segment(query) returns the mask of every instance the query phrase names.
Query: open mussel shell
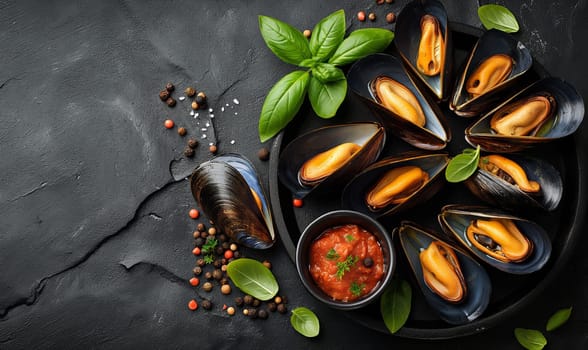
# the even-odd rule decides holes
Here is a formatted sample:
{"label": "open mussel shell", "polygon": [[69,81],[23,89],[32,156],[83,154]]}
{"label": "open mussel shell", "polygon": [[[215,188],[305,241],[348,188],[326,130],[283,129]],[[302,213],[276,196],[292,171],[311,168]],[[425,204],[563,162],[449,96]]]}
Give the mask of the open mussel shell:
{"label": "open mussel shell", "polygon": [[[439,239],[436,234],[411,222],[403,221],[394,231],[398,236],[416,280],[428,304],[437,312],[441,319],[453,325],[465,324],[478,318],[486,309],[489,302],[492,288],[490,279],[484,268],[470,256],[455,247]],[[443,245],[452,249],[459,263],[459,267],[465,286],[466,293],[462,300],[458,302],[447,301],[435,292],[426,284],[421,261],[419,256],[421,252],[429,247],[432,242],[439,242]]]}
{"label": "open mussel shell", "polygon": [[436,0],[426,0],[424,1],[413,1],[406,5],[398,15],[395,28],[395,37],[394,41],[401,57],[414,74],[429,88],[439,101],[447,97],[451,84],[451,69],[453,64],[451,38],[451,32],[448,27],[448,19],[446,11],[442,3]]}
{"label": "open mussel shell", "polygon": [[[517,152],[544,143],[568,136],[575,132],[583,120],[585,108],[583,100],[574,87],[559,78],[553,77],[547,77],[532,84],[489,112],[483,115],[480,119],[465,130],[466,140],[471,144],[475,146],[479,145],[481,149],[490,152]],[[547,96],[552,102],[551,107],[554,109],[547,120],[539,126],[536,131],[529,135],[521,136],[499,134],[491,128],[491,121],[494,115],[510,106],[522,105],[537,96]]]}
{"label": "open mussel shell", "polygon": [[[407,73],[402,62],[395,57],[387,54],[374,54],[365,57],[354,63],[348,73],[348,83],[352,91],[373,110],[375,115],[389,132],[393,133],[408,143],[418,148],[430,150],[437,150],[445,148],[451,137],[450,131],[446,124],[443,114],[436,103],[430,102],[417,87]],[[391,111],[378,101],[377,93],[374,88],[378,82],[386,79],[395,81],[405,88],[409,90],[411,94],[418,102],[419,107],[424,115],[424,125],[420,126]]]}
{"label": "open mussel shell", "polygon": [[[278,165],[278,177],[282,184],[288,188],[294,197],[303,198],[312,191],[340,186],[342,188],[352,177],[377,159],[384,147],[386,135],[383,125],[373,122],[355,122],[357,123],[342,124],[318,128],[300,136],[290,142],[281,153]],[[328,175],[312,183],[301,181],[301,169],[308,168],[309,161],[321,153],[329,151],[343,144],[353,144],[358,145],[359,149],[345,159]],[[331,167],[332,163],[318,161],[312,167]]]}
{"label": "open mussel shell", "polygon": [[[445,153],[429,154],[420,151],[406,153],[396,156],[385,158],[373,164],[358,174],[348,183],[343,192],[342,199],[342,207],[361,212],[373,218],[377,218],[395,214],[406,210],[426,201],[436,194],[445,182],[443,176],[444,171],[449,161],[449,157]],[[379,190],[375,187],[393,170],[414,168],[418,167],[424,176],[417,180],[404,180],[404,184],[395,185],[399,189],[394,191],[394,196],[401,199],[394,201],[386,201],[384,197],[381,205],[371,205],[367,197],[376,190],[383,192],[387,190],[383,189]],[[395,180],[402,181],[398,176]],[[390,182],[387,186],[393,186]]]}
{"label": "open mussel shell", "polygon": [[[532,66],[533,61],[529,50],[521,43],[508,34],[494,29],[487,31],[481,36],[467,59],[459,77],[455,84],[451,100],[449,106],[457,115],[467,117],[476,116],[493,107],[504,100],[504,96],[509,96],[515,93],[517,88],[517,83],[520,79]],[[473,94],[474,87],[481,87]],[[501,75],[501,79],[494,79]]]}
{"label": "open mussel shell", "polygon": [[[505,213],[499,210],[481,206],[448,205],[443,207],[438,217],[439,222],[444,231],[458,239],[463,245],[476,256],[486,263],[502,271],[513,274],[528,274],[539,270],[546,264],[551,254],[552,247],[550,238],[543,228],[531,221]],[[502,219],[511,220],[532,245],[532,251],[530,255],[523,260],[518,262],[511,261],[507,262],[501,261],[476,248],[467,235],[467,228],[474,220],[500,220]]]}
{"label": "open mussel shell", "polygon": [[275,243],[275,236],[270,205],[260,180],[251,162],[239,154],[224,154],[200,164],[191,175],[191,191],[199,206],[210,220],[224,233],[232,239],[247,247],[261,249],[269,248]]}
{"label": "open mussel shell", "polygon": [[467,179],[465,183],[469,190],[476,196],[485,202],[493,206],[524,212],[535,212],[538,210],[552,211],[557,208],[563,195],[563,182],[559,172],[555,167],[545,160],[517,154],[510,154],[504,157],[518,164],[523,171],[530,182],[536,182],[539,186],[539,192],[524,191],[521,187],[506,180],[490,172],[479,167],[471,177]]}

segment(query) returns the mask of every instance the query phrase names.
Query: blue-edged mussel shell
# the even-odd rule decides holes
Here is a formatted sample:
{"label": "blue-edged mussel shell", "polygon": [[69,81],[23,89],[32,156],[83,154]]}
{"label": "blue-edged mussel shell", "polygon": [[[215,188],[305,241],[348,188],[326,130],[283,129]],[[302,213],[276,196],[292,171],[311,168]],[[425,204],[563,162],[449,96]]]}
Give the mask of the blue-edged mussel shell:
{"label": "blue-edged mussel shell", "polygon": [[[270,205],[268,198],[252,163],[243,156],[236,154],[224,154],[200,164],[191,175],[191,191],[199,206],[210,220],[224,233],[237,242],[251,248],[263,249],[271,247],[275,241],[275,235]],[[256,193],[260,200],[261,211],[254,197],[252,191]]]}
{"label": "blue-edged mussel shell", "polygon": [[[397,17],[395,28],[395,37],[394,41],[397,49],[404,62],[410,69],[439,100],[447,99],[452,83],[453,49],[451,41],[451,31],[448,27],[448,19],[446,11],[442,3],[436,0],[417,0],[409,3],[404,7]],[[433,21],[438,30],[442,39],[440,42],[442,47],[437,47],[440,57],[439,72],[434,74],[425,74],[422,69],[417,68],[417,61],[422,34],[422,24],[423,18]]]}
{"label": "blue-edged mussel shell", "polygon": [[[388,157],[374,163],[358,174],[348,183],[343,192],[342,199],[342,207],[361,212],[373,218],[377,218],[395,214],[404,211],[428,200],[438,192],[445,182],[444,177],[444,171],[450,159],[446,153],[427,153],[420,151],[413,151],[394,156]],[[366,201],[366,195],[385,174],[392,169],[399,168],[405,166],[418,166],[428,174],[428,179],[424,185],[414,192],[405,200],[401,203],[397,204],[389,204],[383,207],[376,209],[370,207]]]}
{"label": "blue-edged mussel shell", "polygon": [[[511,35],[495,29],[485,31],[478,40],[465,63],[455,83],[451,100],[449,106],[457,115],[467,117],[477,116],[503,101],[505,97],[514,94],[519,87],[517,86],[522,76],[532,68],[533,60],[530,51],[523,44],[512,37]],[[501,54],[509,56],[514,62],[510,73],[505,80],[480,95],[473,97],[466,91],[466,83],[470,77],[483,62],[491,56]]]}
{"label": "blue-edged mussel shell", "polygon": [[[403,221],[394,230],[394,234],[397,234],[417,282],[427,302],[438,314],[441,319],[453,325],[465,324],[478,318],[487,308],[490,298],[492,287],[490,279],[484,268],[470,256],[456,247],[440,239],[438,234],[411,222]],[[419,256],[420,252],[428,247],[434,241],[439,241],[453,248],[459,262],[466,286],[466,294],[463,300],[457,303],[447,301],[435,293],[425,284]]]}
{"label": "blue-edged mussel shell", "polygon": [[[383,126],[375,122],[357,122],[353,123],[333,125],[319,128],[304,134],[291,141],[284,149],[280,156],[278,164],[278,177],[281,183],[297,198],[303,198],[312,191],[331,189],[337,187],[342,188],[351,178],[378,158],[385,144],[386,134]],[[316,155],[347,142],[356,143],[362,147],[355,153],[338,169],[320,182],[311,186],[304,184],[300,181],[299,172],[304,163]]]}
{"label": "blue-edged mussel shell", "polygon": [[[395,134],[406,142],[418,148],[429,150],[437,150],[445,148],[452,137],[443,115],[438,105],[420,91],[406,71],[401,61],[392,55],[379,53],[367,56],[355,62],[350,69],[347,75],[349,87],[361,100],[369,106],[388,132]],[[387,77],[395,80],[410,90],[418,100],[425,116],[425,127],[418,126],[394,113],[376,101],[371,87],[376,78]]]}
{"label": "blue-edged mussel shell", "polygon": [[[481,260],[487,264],[507,273],[516,274],[529,274],[539,270],[546,264],[550,257],[552,249],[551,241],[546,231],[539,225],[531,221],[507,213],[500,210],[482,206],[448,205],[443,207],[438,217],[439,222],[444,231],[448,234],[456,238],[471,252]],[[520,262],[504,262],[492,257],[476,248],[469,240],[466,233],[467,228],[473,220],[480,219],[508,219],[513,220],[516,225],[521,232],[533,245],[533,250],[530,256]]]}
{"label": "blue-edged mussel shell", "polygon": [[[574,87],[559,78],[553,77],[546,77],[532,84],[507,100],[489,112],[483,115],[480,119],[465,130],[466,140],[475,147],[479,145],[481,149],[490,152],[515,152],[530,148],[536,145],[545,143],[568,136],[575,132],[583,120],[585,108],[583,100]],[[507,105],[511,105],[539,94],[546,94],[553,97],[555,101],[555,111],[549,119],[545,122],[534,136],[521,136],[501,135],[491,129],[490,121],[495,112]]]}
{"label": "blue-edged mussel shell", "polygon": [[537,213],[537,210],[552,211],[557,208],[563,195],[563,182],[559,172],[555,167],[545,160],[519,154],[509,154],[504,157],[517,163],[525,172],[529,180],[539,183],[540,187],[540,191],[534,194],[523,191],[518,186],[507,181],[489,172],[478,167],[475,173],[465,181],[466,187],[477,197],[490,205],[515,211],[531,213]]}

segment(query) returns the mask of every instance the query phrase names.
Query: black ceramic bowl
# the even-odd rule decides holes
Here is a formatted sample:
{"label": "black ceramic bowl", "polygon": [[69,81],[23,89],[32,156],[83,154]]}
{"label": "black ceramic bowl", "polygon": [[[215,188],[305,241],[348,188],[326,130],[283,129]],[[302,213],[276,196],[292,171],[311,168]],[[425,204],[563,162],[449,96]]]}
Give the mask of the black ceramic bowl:
{"label": "black ceramic bowl", "polygon": [[[296,250],[296,266],[300,277],[304,285],[313,296],[320,301],[333,308],[343,310],[351,310],[363,307],[378,299],[391,280],[393,275],[396,261],[391,236],[383,227],[380,223],[364,214],[355,211],[345,210],[335,210],[322,215],[309,224],[302,233],[298,242]],[[321,290],[321,289],[315,282],[310,272],[309,265],[311,244],[326,230],[331,228],[350,224],[354,224],[359,226],[374,235],[378,241],[382,250],[384,259],[384,275],[378,284],[366,295],[356,300],[347,302],[334,299]]]}

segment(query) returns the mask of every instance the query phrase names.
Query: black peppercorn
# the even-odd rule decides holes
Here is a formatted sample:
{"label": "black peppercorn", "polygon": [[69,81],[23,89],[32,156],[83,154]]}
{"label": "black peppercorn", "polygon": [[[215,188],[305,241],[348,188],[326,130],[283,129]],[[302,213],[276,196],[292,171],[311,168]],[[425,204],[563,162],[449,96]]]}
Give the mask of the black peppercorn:
{"label": "black peppercorn", "polygon": [[374,262],[372,258],[371,257],[367,257],[363,259],[363,265],[368,268],[372,267],[372,266]]}
{"label": "black peppercorn", "polygon": [[273,302],[268,302],[267,306],[269,311],[273,312],[276,311],[277,307],[277,306],[278,305]]}
{"label": "black peppercorn", "polygon": [[[189,147],[193,149],[197,147],[198,145],[198,141],[194,139],[189,139],[187,143],[188,147]],[[199,225],[200,227],[200,224]]]}
{"label": "black peppercorn", "polygon": [[253,308],[254,307],[258,307],[261,303],[262,302],[258,299],[255,299],[255,297],[252,303]]}
{"label": "black peppercorn", "polygon": [[235,300],[235,305],[239,307],[243,306],[244,302],[243,298],[241,297],[236,297]]}
{"label": "black peppercorn", "polygon": [[168,82],[165,87],[165,88],[168,92],[172,92],[175,88],[175,86],[170,82]]}
{"label": "black peppercorn", "polygon": [[165,102],[170,96],[169,92],[167,90],[163,90],[159,92],[159,98],[163,101]]}
{"label": "black peppercorn", "polygon": [[201,267],[204,267],[206,264],[205,260],[202,258],[201,258],[197,260],[197,265]]}
{"label": "black peppercorn", "polygon": [[181,127],[177,129],[179,130],[177,131],[180,136],[185,136],[187,133],[187,129],[185,127]]}
{"label": "black peppercorn", "polygon": [[225,241],[221,243],[221,246],[223,250],[228,250],[230,247],[230,243]]}
{"label": "black peppercorn", "polygon": [[277,305],[277,311],[282,314],[285,314],[287,312],[287,308],[286,308],[285,304],[281,303],[282,304]]}
{"label": "black peppercorn", "polygon": [[228,278],[224,277],[223,276],[220,280],[220,284],[223,285],[228,284],[229,282]]}
{"label": "black peppercorn", "polygon": [[206,231],[202,231],[201,233],[201,237],[203,238],[207,238],[208,237],[208,233]]}
{"label": "black peppercorn", "polygon": [[193,232],[193,237],[196,239],[200,237],[200,231],[197,230]]}
{"label": "black peppercorn", "polygon": [[206,299],[201,302],[201,306],[206,310],[211,310],[212,308],[212,302],[209,300]]}
{"label": "black peppercorn", "polygon": [[216,268],[220,268],[222,265],[222,261],[219,259],[215,259],[213,262],[213,266]]}
{"label": "black peppercorn", "polygon": [[205,292],[210,292],[212,290],[213,286],[211,282],[205,282],[202,287]]}
{"label": "black peppercorn", "polygon": [[174,107],[176,104],[176,100],[174,98],[170,97],[165,101],[168,106],[170,107]]}
{"label": "black peppercorn", "polygon": [[263,309],[260,309],[258,312],[258,316],[260,319],[264,319],[264,320],[268,318],[269,315],[267,311]]}
{"label": "black peppercorn", "polygon": [[199,266],[195,266],[197,267],[194,267],[193,271],[194,275],[198,276],[202,274],[202,268]]}
{"label": "black peppercorn", "polygon": [[212,274],[213,278],[218,281],[220,281],[223,277],[223,272],[219,269],[215,269]]}
{"label": "black peppercorn", "polygon": [[186,96],[190,97],[194,97],[196,93],[196,90],[192,87],[187,87],[185,90],[185,92]]}
{"label": "black peppercorn", "polygon": [[243,298],[245,304],[247,305],[251,305],[253,302],[254,298],[250,295],[245,295]]}
{"label": "black peppercorn", "polygon": [[204,240],[201,236],[195,239],[195,246],[200,247],[202,247],[204,243]]}
{"label": "black peppercorn", "polygon": [[257,310],[253,308],[249,308],[251,309],[248,309],[248,316],[253,319],[257,318],[258,314],[257,316]]}
{"label": "black peppercorn", "polygon": [[284,304],[288,303],[288,300],[286,296],[281,296],[282,300],[283,305]]}
{"label": "black peppercorn", "polygon": [[193,149],[189,147],[186,147],[183,152],[184,155],[189,158],[193,157],[195,153]]}
{"label": "black peppercorn", "polygon": [[269,154],[270,154],[268,149],[264,147],[258,150],[258,158],[263,161],[265,161],[269,159]]}
{"label": "black peppercorn", "polygon": [[204,275],[207,280],[211,280],[213,279],[213,275],[212,272],[208,271],[204,273]]}
{"label": "black peppercorn", "polygon": [[241,257],[241,253],[239,251],[235,251],[233,254],[233,258],[236,259],[240,258]]}
{"label": "black peppercorn", "polygon": [[224,250],[222,246],[217,246],[215,249],[215,253],[220,256],[222,256],[224,254]]}
{"label": "black peppercorn", "polygon": [[226,235],[223,233],[221,233],[218,237],[219,241],[225,243],[223,242],[228,242],[227,235]]}

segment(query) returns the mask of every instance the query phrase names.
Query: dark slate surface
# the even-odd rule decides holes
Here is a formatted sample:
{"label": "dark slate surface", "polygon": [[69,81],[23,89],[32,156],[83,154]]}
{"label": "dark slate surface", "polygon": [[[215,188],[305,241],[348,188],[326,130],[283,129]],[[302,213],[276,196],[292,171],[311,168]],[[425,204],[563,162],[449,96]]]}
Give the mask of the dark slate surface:
{"label": "dark slate surface", "polygon": [[[258,160],[257,121],[263,99],[270,86],[291,67],[279,61],[264,45],[257,28],[257,14],[273,15],[304,30],[338,8],[345,8],[350,29],[369,26],[390,27],[382,19],[388,10],[398,11],[407,1],[379,7],[372,1],[327,1],[301,0],[296,2],[242,1],[76,1],[0,1],[0,267],[0,349],[41,348],[232,348],[361,348],[382,344],[387,347],[419,349],[514,349],[519,348],[512,331],[514,327],[543,328],[545,320],[556,308],[574,306],[571,321],[563,328],[547,335],[550,349],[583,349],[588,347],[588,259],[582,250],[588,243],[584,235],[564,271],[536,300],[500,325],[478,335],[436,342],[398,338],[363,328],[336,312],[316,303],[302,287],[292,263],[280,242],[267,252],[246,252],[249,257],[271,260],[283,293],[289,297],[289,307],[308,306],[320,316],[321,336],[307,340],[290,328],[288,315],[272,315],[268,321],[251,321],[240,315],[229,317],[218,306],[231,301],[217,292],[208,295],[187,285],[195,259],[190,253],[195,222],[185,215],[194,204],[186,177],[197,164],[211,157],[205,146],[199,147],[193,160],[182,157],[186,140],[161,126],[168,116],[187,127],[190,135],[201,137],[186,101],[169,110],[156,96],[167,80],[182,89],[191,84],[206,92],[213,107],[219,152],[240,152],[252,160],[266,182],[268,164]],[[549,72],[570,81],[584,97],[588,96],[588,79],[583,68],[588,57],[586,42],[588,9],[585,1],[564,0],[553,2],[500,0],[516,14],[522,29],[517,36]],[[450,19],[480,27],[475,10],[487,1],[445,2]],[[210,296],[215,304],[215,310],[190,312],[185,305],[189,299]],[[379,14],[377,22],[359,24],[352,16],[361,8]],[[574,137],[579,149],[585,150],[587,131],[584,123]],[[587,163],[585,153],[581,170]]]}

